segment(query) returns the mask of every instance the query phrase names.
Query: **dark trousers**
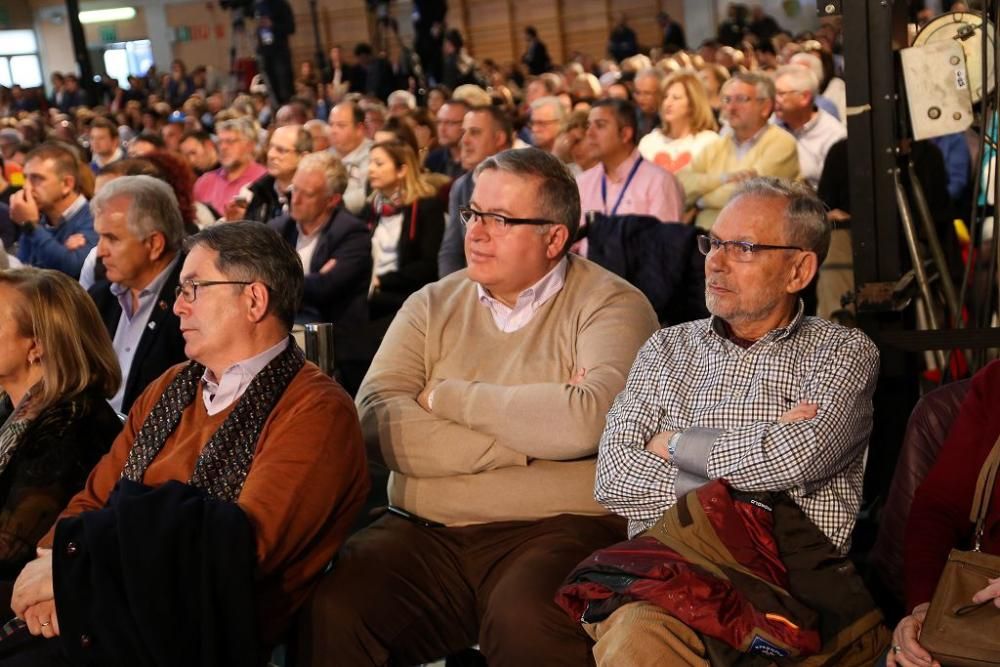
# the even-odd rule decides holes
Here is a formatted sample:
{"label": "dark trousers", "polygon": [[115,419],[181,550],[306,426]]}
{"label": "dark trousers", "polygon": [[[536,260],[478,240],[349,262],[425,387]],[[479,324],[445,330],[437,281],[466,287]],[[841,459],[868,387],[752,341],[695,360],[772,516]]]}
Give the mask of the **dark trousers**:
{"label": "dark trousers", "polygon": [[332,571],[323,579],[305,609],[300,629],[299,658],[302,667],[329,665],[411,665],[432,661],[478,643],[490,667],[545,665],[578,667],[593,664],[590,638],[553,601],[556,590],[576,564],[595,551],[625,538],[625,520],[615,516],[597,517],[562,515],[532,522],[506,522],[455,528],[430,528],[388,514],[354,536],[345,544]]}

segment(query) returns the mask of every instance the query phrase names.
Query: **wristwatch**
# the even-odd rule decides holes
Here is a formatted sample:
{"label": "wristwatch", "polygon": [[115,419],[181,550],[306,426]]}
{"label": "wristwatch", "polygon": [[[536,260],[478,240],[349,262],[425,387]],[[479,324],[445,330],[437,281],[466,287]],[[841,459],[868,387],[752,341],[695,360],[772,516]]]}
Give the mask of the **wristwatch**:
{"label": "wristwatch", "polygon": [[26,220],[20,223],[23,232],[30,232],[34,230],[38,223],[38,220]]}
{"label": "wristwatch", "polygon": [[670,438],[668,441],[667,448],[669,456],[673,459],[683,431],[676,431]]}

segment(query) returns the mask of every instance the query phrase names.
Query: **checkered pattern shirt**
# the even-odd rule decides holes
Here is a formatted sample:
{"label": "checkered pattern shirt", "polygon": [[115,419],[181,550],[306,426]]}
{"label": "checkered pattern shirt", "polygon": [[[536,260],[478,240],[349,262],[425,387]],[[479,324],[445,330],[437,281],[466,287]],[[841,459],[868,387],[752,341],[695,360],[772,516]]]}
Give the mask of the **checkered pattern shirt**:
{"label": "checkered pattern shirt", "polygon": [[[722,322],[711,318],[660,330],[641,348],[622,393],[617,397],[609,413],[599,449],[595,498],[610,510],[629,519],[630,537],[649,527],[685,493],[711,479],[724,478],[736,488],[748,491],[786,491],[839,549],[846,552],[861,500],[865,454],[872,423],[872,396],[878,372],[878,350],[861,330],[849,329],[814,317],[803,317],[801,306],[798,314],[788,327],[774,330],[745,350],[723,336]],[[670,462],[644,449],[647,442],[659,432],[684,430]],[[779,416],[802,401],[819,404],[815,418],[794,423],[778,423]]]}

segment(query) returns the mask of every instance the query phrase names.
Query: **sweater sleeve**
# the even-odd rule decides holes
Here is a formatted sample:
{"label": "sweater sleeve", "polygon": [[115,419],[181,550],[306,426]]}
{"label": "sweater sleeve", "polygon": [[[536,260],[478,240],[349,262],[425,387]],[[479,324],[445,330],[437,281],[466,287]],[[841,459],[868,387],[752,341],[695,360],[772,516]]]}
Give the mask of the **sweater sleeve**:
{"label": "sweater sleeve", "polygon": [[419,292],[407,300],[392,322],[357,396],[357,403],[365,440],[370,454],[376,460],[385,463],[391,470],[418,477],[436,477],[476,473],[497,468],[527,465],[527,456],[498,443],[496,436],[430,413],[422,408],[416,400],[428,383],[428,362],[424,359],[428,308],[426,292]]}
{"label": "sweater sleeve", "polygon": [[573,337],[576,346],[570,351],[573,370],[586,369],[583,381],[573,386],[566,377],[552,382],[509,386],[462,380],[446,380],[437,387],[434,396],[434,413],[461,425],[496,438],[498,443],[533,459],[570,460],[594,455],[604,425],[605,417],[614,398],[623,388],[628,371],[640,346],[658,328],[656,317],[648,301],[637,291],[620,290],[604,299],[595,299],[596,307],[588,310],[581,319],[572,323],[580,328]]}
{"label": "sweater sleeve", "polygon": [[709,145],[693,159],[690,168],[679,171],[676,176],[685,193],[685,204],[692,207],[696,201],[722,185],[722,174],[711,166],[719,159],[722,146],[719,142],[728,140],[720,137],[717,142]]}
{"label": "sweater sleeve", "polygon": [[934,465],[915,493],[904,537],[904,584],[907,609],[930,600],[951,549],[962,545],[972,534],[972,525],[969,520],[975,486],[982,466],[998,436],[1000,421],[995,416],[995,407],[1000,397],[1000,362],[993,362],[973,378],[970,388]]}

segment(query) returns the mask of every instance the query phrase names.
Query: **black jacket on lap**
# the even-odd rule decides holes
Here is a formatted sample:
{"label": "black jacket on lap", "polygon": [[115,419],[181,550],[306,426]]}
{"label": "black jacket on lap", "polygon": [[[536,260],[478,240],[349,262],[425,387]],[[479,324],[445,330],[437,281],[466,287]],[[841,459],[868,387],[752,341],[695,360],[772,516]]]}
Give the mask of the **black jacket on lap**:
{"label": "black jacket on lap", "polygon": [[207,498],[200,489],[173,480],[153,489],[124,479],[114,489],[106,507],[61,520],[56,528],[53,550],[53,581],[59,619],[61,648],[71,664],[107,667],[164,667],[182,665],[209,667],[261,667],[266,661],[257,640],[253,587],[256,562],[254,534],[249,520],[237,504]]}

